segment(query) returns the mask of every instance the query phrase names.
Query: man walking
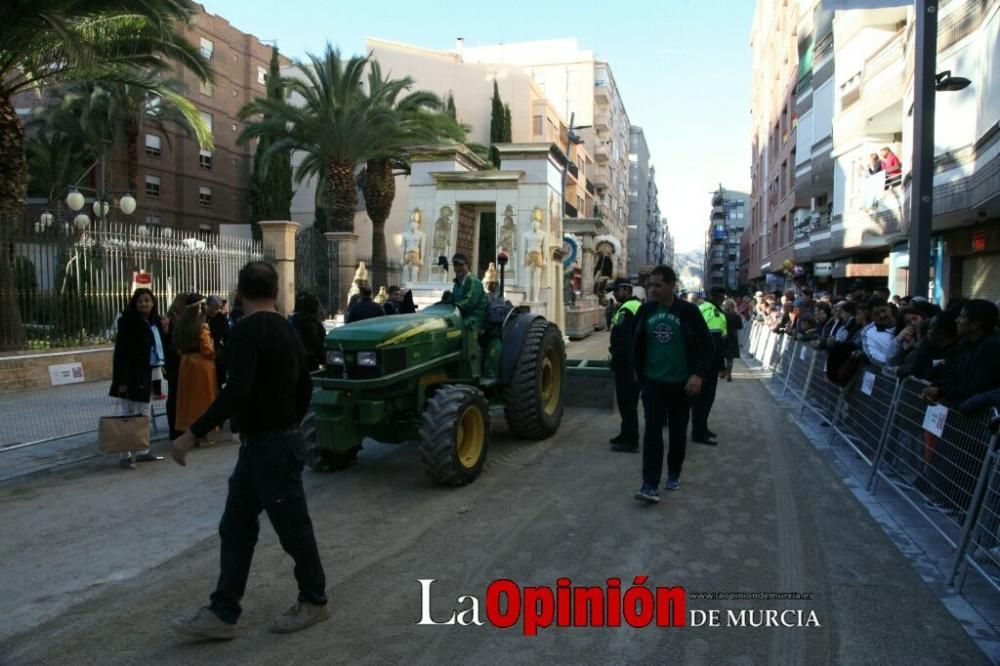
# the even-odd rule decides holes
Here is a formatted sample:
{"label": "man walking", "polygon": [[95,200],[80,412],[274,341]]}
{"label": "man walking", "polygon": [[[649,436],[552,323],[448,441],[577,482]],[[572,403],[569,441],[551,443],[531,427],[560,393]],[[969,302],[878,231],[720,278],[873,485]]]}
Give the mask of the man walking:
{"label": "man walking", "polygon": [[642,487],[635,496],[637,500],[653,503],[660,502],[658,487],[662,473],[664,450],[662,429],[666,415],[669,432],[669,449],[667,457],[667,490],[678,490],[685,453],[690,398],[696,396],[711,369],[714,347],[705,322],[696,306],[675,297],[676,275],[670,267],[660,265],[653,269],[646,286],[648,300],[637,311],[632,357],[633,369],[642,384],[641,392],[645,418],[643,445]]}
{"label": "man walking", "polygon": [[721,287],[713,287],[709,293],[708,300],[700,306],[700,311],[710,333],[712,341],[712,361],[710,369],[705,377],[698,397],[692,400],[692,441],[703,444],[717,445],[716,434],[708,429],[708,419],[715,397],[719,377],[725,369],[725,356],[728,328],[726,318],[720,307],[725,297],[725,290]]}
{"label": "man walking", "polygon": [[359,285],[359,300],[347,310],[344,322],[348,324],[376,317],[384,316],[385,312],[381,306],[373,301],[372,296],[372,287],[365,282],[364,284]]}
{"label": "man walking", "polygon": [[612,288],[615,301],[620,304],[611,320],[610,338],[611,367],[614,377],[616,398],[621,420],[620,433],[610,440],[612,451],[636,453],[639,449],[638,411],[639,387],[633,372],[630,358],[633,340],[636,314],[641,304],[639,300],[632,296],[632,285],[629,280],[620,278],[613,283]]}
{"label": "man walking", "polygon": [[221,540],[221,572],[209,606],[201,608],[193,617],[176,619],[171,626],[180,633],[193,638],[224,640],[236,638],[240,632],[237,624],[259,530],[259,514],[265,510],[284,550],[295,560],[294,574],[299,588],[297,603],[273,621],[271,630],[280,634],[297,631],[328,618],[325,575],[320,559],[306,502],[301,476],[306,452],[299,426],[308,408],[312,390],[304,349],[294,330],[276,310],[278,276],[273,267],[263,262],[250,262],[239,272],[238,285],[245,313],[230,337],[231,366],[227,385],[209,408],[172,446],[171,455],[178,464],[185,465],[187,452],[205,435],[234,414],[239,422],[241,443],[219,529]]}

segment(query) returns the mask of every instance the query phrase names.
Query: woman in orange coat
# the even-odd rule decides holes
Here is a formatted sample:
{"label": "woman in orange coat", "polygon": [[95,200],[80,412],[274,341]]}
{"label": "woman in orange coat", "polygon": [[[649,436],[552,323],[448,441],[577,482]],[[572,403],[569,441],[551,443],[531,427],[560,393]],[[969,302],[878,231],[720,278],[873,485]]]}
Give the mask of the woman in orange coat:
{"label": "woman in orange coat", "polygon": [[183,432],[207,410],[218,394],[218,387],[216,377],[214,344],[205,315],[205,298],[196,293],[188,296],[185,309],[176,327],[173,337],[178,352],[181,356],[178,377],[178,388],[175,424],[176,430]]}

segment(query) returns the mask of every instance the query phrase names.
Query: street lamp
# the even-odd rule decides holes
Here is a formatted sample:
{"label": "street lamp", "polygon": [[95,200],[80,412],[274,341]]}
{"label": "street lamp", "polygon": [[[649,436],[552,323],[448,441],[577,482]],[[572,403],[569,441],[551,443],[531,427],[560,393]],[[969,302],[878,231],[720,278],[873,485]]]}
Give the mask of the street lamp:
{"label": "street lamp", "polygon": [[966,78],[952,76],[950,71],[936,73],[938,17],[938,0],[916,0],[915,26],[914,117],[913,167],[910,203],[909,255],[910,295],[928,296],[930,277],[930,241],[932,232],[933,204],[935,91],[961,91],[972,83]]}

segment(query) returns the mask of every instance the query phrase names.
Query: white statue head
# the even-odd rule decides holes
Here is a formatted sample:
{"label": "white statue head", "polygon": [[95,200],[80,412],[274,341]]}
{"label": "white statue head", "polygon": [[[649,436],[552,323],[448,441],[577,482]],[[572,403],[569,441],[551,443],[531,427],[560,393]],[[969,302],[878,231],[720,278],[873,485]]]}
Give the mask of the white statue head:
{"label": "white statue head", "polygon": [[422,214],[419,208],[415,208],[411,216],[410,221],[410,230],[414,232],[418,231],[421,225],[422,219]]}

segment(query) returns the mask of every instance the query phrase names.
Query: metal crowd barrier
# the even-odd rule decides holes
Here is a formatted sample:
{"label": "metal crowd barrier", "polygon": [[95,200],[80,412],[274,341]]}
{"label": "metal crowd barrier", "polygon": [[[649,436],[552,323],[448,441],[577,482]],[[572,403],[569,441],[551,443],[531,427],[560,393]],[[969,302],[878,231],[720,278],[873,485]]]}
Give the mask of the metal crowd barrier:
{"label": "metal crowd barrier", "polygon": [[920,397],[927,383],[914,378],[899,379],[891,369],[870,365],[862,366],[845,389],[826,378],[827,354],[785,335],[774,333],[762,322],[751,323],[743,358],[772,372],[769,383],[776,397],[801,414],[808,410],[831,427],[830,445],[838,438],[871,467],[867,490],[874,494],[882,481],[901,496],[952,548],[953,560],[943,564],[954,582],[960,575],[962,585],[969,570],[979,574],[1000,593],[1000,448],[986,416],[967,416],[940,405],[930,405]]}

